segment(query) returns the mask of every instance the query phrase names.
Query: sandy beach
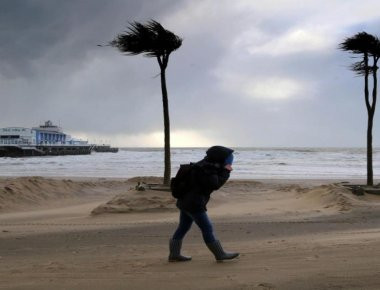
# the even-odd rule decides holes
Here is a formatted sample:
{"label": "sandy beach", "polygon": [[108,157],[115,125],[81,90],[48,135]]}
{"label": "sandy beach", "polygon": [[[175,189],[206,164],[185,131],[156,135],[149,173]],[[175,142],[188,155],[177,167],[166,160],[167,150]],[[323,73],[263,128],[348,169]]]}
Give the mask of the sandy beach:
{"label": "sandy beach", "polygon": [[217,263],[204,244],[199,229],[194,225],[184,242],[183,253],[193,256],[192,262],[180,263],[167,263],[168,240],[176,227],[178,215],[170,192],[149,190],[137,192],[134,188],[139,180],[157,184],[158,178],[109,179],[101,178],[84,179],[66,178],[19,177],[21,178],[0,178],[0,289],[380,289],[380,221],[380,196],[373,195],[355,196],[338,181],[314,180],[231,180],[220,190],[214,193],[209,204],[209,215],[213,221],[217,237],[221,240],[226,250],[239,251],[241,255],[239,260]]}

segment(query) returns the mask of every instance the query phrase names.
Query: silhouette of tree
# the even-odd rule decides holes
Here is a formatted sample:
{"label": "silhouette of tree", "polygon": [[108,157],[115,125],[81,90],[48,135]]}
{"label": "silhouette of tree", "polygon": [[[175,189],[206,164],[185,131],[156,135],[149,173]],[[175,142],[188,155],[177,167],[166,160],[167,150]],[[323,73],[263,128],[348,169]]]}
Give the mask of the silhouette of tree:
{"label": "silhouette of tree", "polygon": [[168,101],[168,97],[166,83],[166,67],[167,69],[170,54],[181,46],[182,42],[182,39],[170,31],[166,30],[161,24],[156,21],[152,20],[144,25],[138,22],[132,22],[125,33],[119,35],[112,41],[109,44],[127,55],[134,55],[143,54],[148,57],[156,58],[160,67],[161,83],[163,107],[164,119],[164,127],[165,161],[164,184],[169,185],[170,181],[171,173],[170,144],[170,125]]}
{"label": "silhouette of tree", "polygon": [[[348,51],[356,55],[360,55],[363,59],[351,65],[351,69],[357,74],[364,77],[364,93],[366,106],[368,115],[367,138],[367,185],[373,186],[373,172],[372,149],[372,136],[373,122],[377,98],[377,72],[378,68],[377,65],[380,55],[380,42],[379,38],[365,32],[360,32],[353,36],[345,39],[339,46],[340,49],[344,51]],[[373,81],[372,95],[370,100],[369,87],[369,76],[371,73]]]}

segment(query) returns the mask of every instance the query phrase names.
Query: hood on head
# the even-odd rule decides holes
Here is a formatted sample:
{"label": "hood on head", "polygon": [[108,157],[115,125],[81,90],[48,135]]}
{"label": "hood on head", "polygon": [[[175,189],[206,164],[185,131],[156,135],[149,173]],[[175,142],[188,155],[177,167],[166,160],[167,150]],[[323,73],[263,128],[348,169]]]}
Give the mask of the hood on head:
{"label": "hood on head", "polygon": [[234,152],[235,151],[231,149],[223,146],[211,146],[206,152],[206,157],[205,159],[210,162],[217,163],[221,163],[223,164],[226,159],[230,154]]}

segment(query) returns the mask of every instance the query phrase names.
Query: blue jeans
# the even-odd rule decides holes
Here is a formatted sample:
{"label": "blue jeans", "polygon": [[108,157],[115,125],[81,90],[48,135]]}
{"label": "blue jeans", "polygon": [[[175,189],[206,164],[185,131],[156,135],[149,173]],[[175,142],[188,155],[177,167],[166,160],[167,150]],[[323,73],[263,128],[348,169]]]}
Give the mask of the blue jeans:
{"label": "blue jeans", "polygon": [[182,240],[191,227],[193,222],[194,221],[201,230],[203,238],[206,243],[212,243],[216,241],[216,238],[214,237],[212,224],[206,212],[193,213],[189,213],[182,210],[181,209],[180,214],[179,225],[172,238],[176,240]]}

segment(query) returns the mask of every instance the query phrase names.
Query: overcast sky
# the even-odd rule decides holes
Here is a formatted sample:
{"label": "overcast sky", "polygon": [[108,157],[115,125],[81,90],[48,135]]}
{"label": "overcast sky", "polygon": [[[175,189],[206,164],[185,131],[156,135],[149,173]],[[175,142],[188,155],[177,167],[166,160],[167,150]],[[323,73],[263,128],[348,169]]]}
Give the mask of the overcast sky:
{"label": "overcast sky", "polygon": [[[171,55],[167,76],[173,146],[207,146],[217,144],[232,146],[345,146],[365,146],[367,117],[363,93],[363,79],[347,69],[353,60],[350,54],[337,50],[338,45],[345,38],[362,31],[380,35],[380,0],[370,0],[149,0],[0,0],[0,127],[33,127],[48,119],[60,124],[67,133],[96,142],[107,141],[116,146],[163,146],[163,115],[158,62],[154,59],[140,56],[124,56],[112,47],[99,47],[98,44],[106,44],[125,29],[129,21],[146,21],[153,18],[184,39],[181,47]],[[377,112],[374,130],[374,146],[380,146],[380,112]]]}

